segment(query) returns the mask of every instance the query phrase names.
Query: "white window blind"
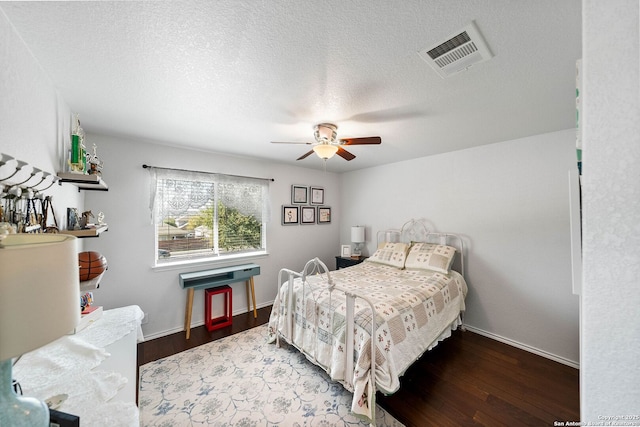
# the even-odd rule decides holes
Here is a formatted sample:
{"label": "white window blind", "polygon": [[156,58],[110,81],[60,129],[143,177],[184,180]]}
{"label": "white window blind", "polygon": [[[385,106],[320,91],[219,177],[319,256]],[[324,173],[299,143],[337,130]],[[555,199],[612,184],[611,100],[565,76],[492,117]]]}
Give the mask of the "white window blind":
{"label": "white window blind", "polygon": [[168,264],[193,260],[221,259],[266,252],[265,226],[269,216],[268,180],[264,179],[191,171],[149,167],[151,178],[150,208],[155,229],[156,265]]}

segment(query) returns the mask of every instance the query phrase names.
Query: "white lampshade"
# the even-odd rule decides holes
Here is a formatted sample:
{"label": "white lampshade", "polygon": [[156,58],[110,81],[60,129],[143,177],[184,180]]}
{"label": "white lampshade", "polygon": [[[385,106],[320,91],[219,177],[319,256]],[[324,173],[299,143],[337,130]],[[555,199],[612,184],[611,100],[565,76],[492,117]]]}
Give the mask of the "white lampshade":
{"label": "white lampshade", "polygon": [[364,243],[365,241],[365,227],[363,226],[352,226],[351,229],[351,241],[354,243]]}
{"label": "white lampshade", "polygon": [[335,145],[327,144],[320,144],[313,147],[313,151],[321,158],[326,160],[329,159],[335,155],[339,148]]}
{"label": "white lampshade", "polygon": [[75,237],[61,234],[0,234],[0,425],[49,427],[49,411],[45,402],[32,397],[20,396],[15,393],[12,386],[12,359],[47,344],[72,331],[80,320],[79,269]]}
{"label": "white lampshade", "polygon": [[78,257],[75,237],[61,234],[8,234],[0,243],[0,361],[16,357],[45,345],[72,331],[80,319],[80,302]]}

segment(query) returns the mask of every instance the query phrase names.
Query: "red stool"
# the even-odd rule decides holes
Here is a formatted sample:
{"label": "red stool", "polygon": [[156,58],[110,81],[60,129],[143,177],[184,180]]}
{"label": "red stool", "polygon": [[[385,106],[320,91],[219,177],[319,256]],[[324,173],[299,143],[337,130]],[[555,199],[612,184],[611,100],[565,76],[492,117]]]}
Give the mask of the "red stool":
{"label": "red stool", "polygon": [[[227,285],[218,287],[206,289],[205,292],[205,325],[208,331],[212,331],[227,326],[232,325],[232,288]],[[219,294],[224,294],[225,300],[224,315],[212,319],[211,304],[213,296]]]}

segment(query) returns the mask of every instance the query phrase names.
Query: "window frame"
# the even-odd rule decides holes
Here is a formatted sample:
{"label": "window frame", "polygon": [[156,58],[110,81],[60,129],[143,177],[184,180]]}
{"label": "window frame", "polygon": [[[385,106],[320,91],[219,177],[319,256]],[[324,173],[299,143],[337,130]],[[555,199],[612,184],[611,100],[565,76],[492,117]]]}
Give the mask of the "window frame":
{"label": "window frame", "polygon": [[[154,239],[154,257],[152,267],[161,269],[193,264],[216,264],[237,259],[244,259],[264,256],[268,254],[266,232],[270,212],[269,205],[269,180],[265,179],[215,173],[152,167],[148,167],[151,173],[150,192],[150,206]],[[211,197],[197,209],[201,209],[209,203],[213,203],[213,219],[210,248],[205,248],[198,252],[193,252],[191,256],[178,254],[165,258],[160,256],[160,240],[159,225],[166,219],[167,203],[166,196],[161,190],[165,191],[164,180],[170,180],[190,182],[207,182],[212,184]],[[259,193],[254,200],[256,213],[261,214],[261,218],[252,214],[243,214],[251,216],[260,222],[260,248],[254,248],[242,249],[237,251],[225,252],[219,245],[218,227],[220,223],[218,216],[218,205],[230,185],[238,185],[257,186]],[[224,205],[231,209],[240,210],[238,206]],[[185,213],[191,208],[183,208]]]}

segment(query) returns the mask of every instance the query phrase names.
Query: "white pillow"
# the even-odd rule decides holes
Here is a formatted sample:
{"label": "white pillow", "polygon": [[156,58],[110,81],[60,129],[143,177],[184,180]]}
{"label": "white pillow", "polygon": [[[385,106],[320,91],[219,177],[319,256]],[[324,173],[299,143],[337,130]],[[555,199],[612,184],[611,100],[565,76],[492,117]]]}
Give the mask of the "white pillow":
{"label": "white pillow", "polygon": [[448,274],[456,253],[456,249],[450,246],[427,243],[413,243],[406,260],[405,267],[415,269],[425,269],[439,272],[444,274]]}
{"label": "white pillow", "polygon": [[385,243],[382,247],[377,250],[372,256],[368,258],[368,261],[387,265],[399,268],[404,268],[408,247],[407,243]]}

